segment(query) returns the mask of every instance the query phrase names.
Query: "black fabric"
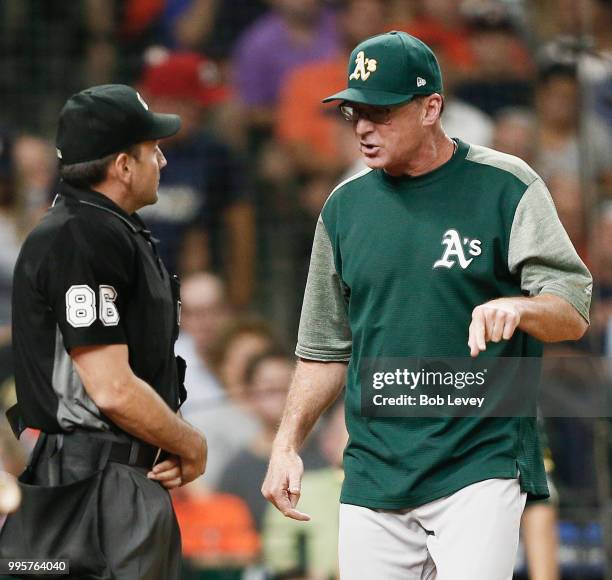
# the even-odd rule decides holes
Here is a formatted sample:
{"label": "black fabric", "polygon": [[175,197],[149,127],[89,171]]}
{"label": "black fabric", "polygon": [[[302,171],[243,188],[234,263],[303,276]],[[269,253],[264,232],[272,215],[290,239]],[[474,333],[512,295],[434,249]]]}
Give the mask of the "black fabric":
{"label": "black fabric", "polygon": [[[181,312],[180,287],[180,281],[177,275],[172,275],[170,279],[173,302],[175,306],[175,321],[176,319],[175,331],[173,337],[174,342],[178,338],[180,323]],[[184,381],[184,375],[183,378]]]}
{"label": "black fabric", "polygon": [[109,457],[109,461],[148,469],[152,468],[159,455],[159,449],[147,445],[139,444],[135,446],[125,443],[112,443]]}
{"label": "black fabric", "polygon": [[[127,307],[133,293],[133,267],[136,257],[136,247],[125,242],[125,231],[123,224],[119,220],[114,228],[97,228],[90,220],[86,228],[82,220],[75,216],[64,223],[54,236],[46,259],[40,270],[40,276],[46,299],[53,310],[67,350],[77,346],[86,346],[100,344],[127,344],[127,338],[124,324]],[[108,289],[115,297],[104,312],[111,308],[115,310],[111,313],[118,321],[104,321],[101,315],[102,306],[100,293],[102,288]]]}
{"label": "black fabric", "polygon": [[69,558],[71,567],[70,578],[102,580],[178,580],[180,573],[180,534],[168,492],[157,482],[146,477],[158,452],[146,444],[134,443],[95,406],[82,384],[68,354],[73,347],[125,343],[129,353],[129,364],[135,375],[148,383],[174,412],[179,408],[179,376],[174,351],[178,320],[178,294],[156,251],[155,242],[137,214],[129,215],[100,192],[80,190],[63,183],[54,204],[24,242],[15,269],[13,303],[13,339],[16,391],[22,424],[44,432],[29,467],[20,479],[24,498],[21,508],[8,518],[0,536],[0,557]]}
{"label": "black fabric", "polygon": [[[135,374],[152,386],[174,411],[179,406],[179,388],[174,348],[178,325],[178,291],[157,255],[154,241],[137,215],[129,215],[105,196],[95,191],[77,189],[62,182],[59,197],[24,243],[15,268],[13,302],[13,343],[16,387],[20,410],[26,425],[50,433],[66,432],[71,429],[70,420],[76,426],[99,429],[84,412],[82,398],[64,398],[63,405],[69,407],[69,414],[60,407],[57,390],[63,385],[53,385],[56,356],[56,333],[59,326],[63,349],[68,352],[74,347],[125,343],[128,347],[131,367]],[[99,412],[96,421],[106,421]],[[79,303],[85,297],[89,302]]]}
{"label": "black fabric", "polygon": [[10,343],[8,344],[4,344],[0,346],[0,385],[3,385],[7,380],[12,378],[14,374],[14,369],[13,356],[12,349]]}
{"label": "black fabric", "polygon": [[80,433],[76,436],[40,436],[30,464],[20,479],[23,500],[20,509],[9,517],[0,535],[0,558],[65,558],[70,560],[70,574],[56,577],[86,580],[177,580],[180,576],[180,535],[168,492],[158,483],[146,478],[147,470],[111,462],[108,455],[115,442]]}
{"label": "black fabric", "polygon": [[16,438],[19,439],[22,433],[26,427],[25,423],[20,413],[18,403],[9,408],[6,412],[6,416],[13,432]]}
{"label": "black fabric", "polygon": [[126,85],[110,84],[88,88],[70,97],[60,113],[56,142],[58,153],[62,164],[74,164],[99,159],[140,142],[160,139],[174,135],[180,128],[180,118],[176,115],[152,113],[142,98],[133,88]]}
{"label": "black fabric", "polygon": [[[70,560],[70,577],[91,580],[110,580],[111,576],[100,549],[98,536],[99,522],[98,504],[103,470],[108,452],[101,451],[90,464],[87,475],[83,478],[62,485],[61,458],[56,439],[42,434],[37,443],[30,464],[18,480],[22,494],[22,504],[17,512],[9,516],[0,534],[0,558],[56,558]],[[100,446],[110,450],[110,442],[100,442]],[[63,575],[53,575],[49,578],[61,578]],[[18,574],[17,578],[28,578]]]}
{"label": "black fabric", "polygon": [[185,386],[185,380],[187,365],[186,361],[182,357],[177,355],[176,360],[177,371],[179,390],[179,409],[187,399],[187,390]]}

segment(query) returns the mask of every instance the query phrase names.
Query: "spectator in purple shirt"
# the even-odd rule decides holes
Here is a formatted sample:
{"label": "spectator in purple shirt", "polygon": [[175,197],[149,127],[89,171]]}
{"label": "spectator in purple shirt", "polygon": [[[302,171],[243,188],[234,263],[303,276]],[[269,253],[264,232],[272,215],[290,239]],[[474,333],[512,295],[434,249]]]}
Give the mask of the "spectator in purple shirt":
{"label": "spectator in purple shirt", "polygon": [[298,65],[328,57],[336,52],[339,47],[335,13],[322,5],[322,0],[274,0],[273,9],[259,18],[246,30],[238,41],[234,55],[235,85],[237,95],[242,104],[246,107],[249,125],[269,127],[273,121],[273,111],[285,76]]}

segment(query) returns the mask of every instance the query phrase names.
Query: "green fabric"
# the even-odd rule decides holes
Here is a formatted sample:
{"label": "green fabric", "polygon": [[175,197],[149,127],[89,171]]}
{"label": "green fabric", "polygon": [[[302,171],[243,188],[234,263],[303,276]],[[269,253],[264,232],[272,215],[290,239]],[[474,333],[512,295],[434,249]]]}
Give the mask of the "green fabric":
{"label": "green fabric", "polygon": [[352,345],[351,333],[346,313],[345,288],[335,269],[332,247],[323,222],[319,216],[315,233],[315,242],[312,249],[308,280],[302,310],[298,334],[299,357],[317,360],[350,361]]}
{"label": "green fabric", "polygon": [[[514,478],[520,469],[521,488],[535,498],[548,495],[535,418],[370,418],[361,416],[360,362],[365,358],[400,357],[468,357],[468,331],[473,307],[495,298],[548,292],[564,295],[582,314],[588,316],[590,276],[569,242],[536,174],[521,160],[483,148],[473,148],[458,140],[458,151],[448,163],[424,176],[394,178],[379,170],[366,171],[336,188],[323,209],[315,238],[296,351],[299,357],[316,360],[345,360],[350,351],[346,393],[347,426],[350,436],[344,459],[346,476],[341,501],[367,507],[395,509],[422,504],[454,492],[474,482],[490,478]],[[542,344],[518,330],[511,340],[489,345],[481,357],[541,356]],[[520,215],[534,211],[547,239],[544,245],[530,222],[515,224],[517,209],[525,199]],[[508,254],[515,256],[511,271]],[[344,317],[338,305],[344,299]]]}
{"label": "green fabric", "polygon": [[262,533],[264,560],[274,573],[280,573],[294,570],[304,563],[300,561],[298,546],[300,535],[305,539],[305,563],[309,574],[325,577],[336,577],[338,565],[337,560],[337,549],[339,506],[339,499],[342,482],[342,471],[333,467],[304,472],[299,509],[312,517],[311,522],[299,522],[285,517],[270,504],[265,514]]}
{"label": "green fabric", "polygon": [[326,102],[337,100],[345,100],[358,103],[383,106],[397,105],[408,101],[415,95],[424,94],[441,93],[443,89],[441,71],[437,60],[430,48],[418,39],[404,32],[393,31],[366,39],[352,51],[348,65],[348,88],[322,100]]}
{"label": "green fabric", "polygon": [[588,323],[592,291],[592,281],[586,267],[576,252],[556,213],[551,196],[542,180],[521,160],[484,147],[472,146],[466,156],[469,161],[498,168],[512,174],[528,186],[518,205],[513,219],[508,254],[508,270],[514,274],[520,273],[522,290],[532,296],[543,292],[561,297],[574,306]]}

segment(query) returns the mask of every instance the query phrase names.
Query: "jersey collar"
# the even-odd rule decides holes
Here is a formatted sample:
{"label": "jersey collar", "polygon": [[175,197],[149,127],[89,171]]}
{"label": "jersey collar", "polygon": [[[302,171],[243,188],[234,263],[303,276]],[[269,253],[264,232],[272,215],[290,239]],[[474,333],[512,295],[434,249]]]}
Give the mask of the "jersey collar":
{"label": "jersey collar", "polygon": [[115,215],[116,217],[120,219],[134,232],[141,232],[145,231],[145,224],[136,213],[130,215],[108,197],[94,190],[78,188],[69,184],[62,180],[60,183],[60,195],[75,200],[84,205],[88,205]]}

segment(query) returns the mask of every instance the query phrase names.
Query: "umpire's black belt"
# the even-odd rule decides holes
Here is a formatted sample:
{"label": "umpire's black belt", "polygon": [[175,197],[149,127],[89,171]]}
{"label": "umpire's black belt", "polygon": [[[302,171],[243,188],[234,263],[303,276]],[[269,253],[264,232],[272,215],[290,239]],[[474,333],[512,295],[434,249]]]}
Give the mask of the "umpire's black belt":
{"label": "umpire's black belt", "polygon": [[56,446],[68,454],[73,453],[83,454],[92,448],[92,442],[99,448],[99,444],[103,441],[110,448],[107,461],[114,462],[136,467],[151,469],[159,456],[159,449],[136,439],[124,442],[108,440],[103,434],[84,430],[77,430],[68,434],[49,436],[56,438]]}
{"label": "umpire's black belt", "polygon": [[130,465],[131,466],[142,467],[150,469],[152,468],[158,456],[159,449],[137,441],[130,443],[123,443],[113,442],[109,456],[109,461]]}

